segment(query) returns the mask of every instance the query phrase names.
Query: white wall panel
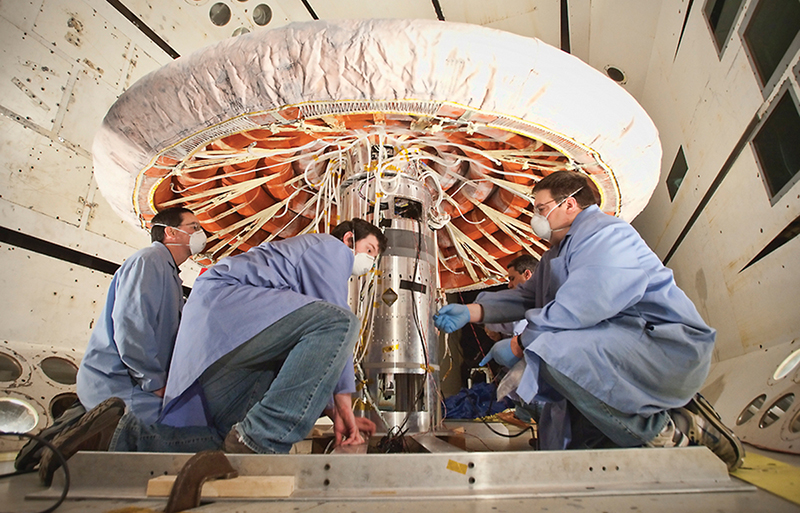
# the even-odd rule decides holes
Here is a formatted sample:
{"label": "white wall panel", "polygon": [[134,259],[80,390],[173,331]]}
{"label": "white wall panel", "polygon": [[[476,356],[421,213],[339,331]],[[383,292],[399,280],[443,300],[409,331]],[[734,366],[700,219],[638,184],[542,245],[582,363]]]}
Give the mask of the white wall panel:
{"label": "white wall panel", "polygon": [[[755,113],[763,101],[740,44],[733,41],[720,62],[700,9],[693,8],[677,58],[670,64],[677,40],[670,44],[667,39],[659,39],[658,50],[654,52],[643,103],[667,142],[664,147],[661,183],[644,214],[640,227],[661,225],[651,240],[648,228],[648,239],[657,253],[663,257],[667,254],[726,161]],[[673,201],[669,197],[664,185],[678,149],[682,144],[689,169]]]}
{"label": "white wall panel", "polygon": [[621,69],[627,75],[627,80],[623,87],[635,97],[640,97],[643,91],[660,11],[661,2],[654,0],[643,1],[637,0],[609,0],[602,2],[593,2],[591,7],[590,52],[588,64],[601,71],[610,65]]}
{"label": "white wall panel", "polygon": [[132,51],[129,66],[125,76],[122,81],[121,87],[122,91],[126,90],[134,83],[147,74],[161,67],[161,63],[148,54],[146,51],[137,45],[135,45]]}
{"label": "white wall panel", "polygon": [[560,24],[559,20],[560,12],[555,3],[541,5],[534,11],[523,13],[490,23],[485,26],[505,31],[524,35],[535,34],[535,37],[556,48],[560,48]]}
{"label": "white wall panel", "polygon": [[273,0],[268,3],[273,9],[273,21],[267,26],[272,27],[274,22],[278,26],[282,26],[288,23],[298,21],[310,21],[313,19],[310,14],[301,1],[295,0]]}
{"label": "white wall panel", "polygon": [[560,2],[536,0],[514,0],[503,2],[488,2],[480,0],[440,0],[447,21],[470,23],[489,27],[510,32],[529,37],[535,37],[555,47],[560,47]]}
{"label": "white wall panel", "polygon": [[656,31],[644,88],[639,100],[658,128],[663,150],[662,159],[661,178],[648,205],[633,223],[640,232],[646,235],[647,242],[662,259],[668,249],[664,250],[660,244],[662,237],[674,214],[665,181],[678,150],[685,141],[678,116],[675,115],[677,108],[677,99],[667,92],[666,86],[672,73],[674,52],[683,22],[683,17],[676,4],[667,1],[662,6],[658,27]]}
{"label": "white wall panel", "polygon": [[0,0],[0,17],[4,18],[23,31],[27,31],[31,29],[35,19],[39,12],[44,0]]}
{"label": "white wall panel", "polygon": [[0,105],[36,124],[49,130],[53,125],[64,94],[63,89],[67,84],[73,64],[47,48],[35,38],[26,35],[4,18],[0,18]]}
{"label": "white wall panel", "polygon": [[131,44],[131,40],[83,1],[71,0],[45,0],[33,28],[36,33],[75,60],[94,72],[113,88],[117,87],[127,65],[127,55]]}
{"label": "white wall panel", "polygon": [[257,4],[245,5],[239,2],[223,2],[231,8],[232,15],[229,23],[221,27],[214,25],[209,19],[209,10],[217,2],[187,2],[180,0],[125,0],[124,5],[133,12],[155,33],[181,55],[187,55],[195,50],[230,37],[237,28],[243,26],[253,30],[258,28],[252,21],[250,9]]}
{"label": "white wall panel", "polygon": [[96,182],[93,181],[91,187],[89,210],[86,222],[86,230],[107,239],[125,244],[130,247],[138,249],[150,245],[150,238],[146,230],[134,226],[122,220],[111,208],[97,188]]}
{"label": "white wall panel", "polygon": [[800,337],[800,317],[797,306],[800,301],[800,240],[796,237],[729,281],[729,287],[741,333],[742,344],[748,352],[778,345]]}
{"label": "white wall panel", "polygon": [[92,176],[92,165],[91,160],[44,136],[30,130],[4,116],[0,116],[0,142],[2,167],[0,167],[0,189],[3,199],[77,226],[80,222],[84,207],[83,202],[87,196]]}
{"label": "white wall panel", "polygon": [[102,308],[107,289],[111,279],[110,275],[65,262],[5,244],[0,244],[4,265],[0,266],[0,288],[6,292],[0,296],[0,339],[40,344],[50,344],[59,348],[76,348],[83,352],[91,331]]}
{"label": "white wall panel", "polygon": [[676,282],[692,301],[705,321],[717,331],[717,341],[713,355],[714,362],[741,355],[744,351],[740,341],[740,332],[732,302],[720,265],[721,251],[718,242],[703,222],[699,222],[689,234],[673,259],[675,265],[669,266],[673,269]]}
{"label": "white wall panel", "polygon": [[[770,204],[750,145],[743,150],[669,262],[679,284],[695,302],[705,319],[718,330],[715,361],[724,362],[742,355],[787,343],[800,335],[800,320],[796,305],[800,303],[800,240],[795,238],[743,272],[743,267],[800,213],[800,187],[796,186],[774,206]],[[720,60],[702,13],[702,4],[695,2],[676,59],[674,55],[679,28],[673,4],[665,5],[660,20],[642,101],[660,130],[664,151],[661,181],[648,207],[634,224],[662,258],[672,247],[757,112],[762,113],[766,106],[738,37],[734,36]],[[674,200],[670,200],[664,183],[680,145],[684,148],[689,169]]]}
{"label": "white wall panel", "polygon": [[118,95],[109,85],[98,79],[95,73],[82,69],[76,71],[76,80],[71,90],[64,114],[63,120],[58,128],[58,135],[69,142],[79,146],[87,152],[91,152],[92,143],[96,132],[100,126],[109,108],[114,102]]}
{"label": "white wall panel", "polygon": [[585,62],[590,62],[591,10],[592,0],[568,0],[568,12],[570,31],[570,39],[571,53]]}
{"label": "white wall panel", "polygon": [[3,227],[26,234],[72,249],[116,263],[120,263],[137,249],[139,245],[133,246],[125,245],[93,233],[81,227],[73,225],[10,202],[0,197],[0,217]]}
{"label": "white wall panel", "polygon": [[[359,19],[379,18],[392,19],[398,18],[409,19],[436,19],[436,13],[431,0],[407,0],[396,2],[368,2],[364,1],[350,2],[344,2],[337,0],[310,0],[309,2],[320,20]],[[445,18],[449,18],[445,9]],[[444,11],[444,2],[441,3]]]}

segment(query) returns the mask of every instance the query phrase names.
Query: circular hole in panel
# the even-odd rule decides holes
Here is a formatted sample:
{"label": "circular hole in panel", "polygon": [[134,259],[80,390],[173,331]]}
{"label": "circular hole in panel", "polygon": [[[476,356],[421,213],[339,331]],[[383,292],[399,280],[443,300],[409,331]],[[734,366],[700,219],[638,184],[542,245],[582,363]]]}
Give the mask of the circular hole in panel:
{"label": "circular hole in panel", "polygon": [[48,357],[43,360],[40,365],[46,376],[60,384],[71,385],[76,384],[77,367],[70,361],[59,357]]}
{"label": "circular hole in panel", "polygon": [[763,405],[766,399],[766,394],[762,394],[754,399],[743,409],[738,418],[735,425],[742,425],[756,415]]}
{"label": "circular hole in panel", "polygon": [[794,399],[794,393],[790,393],[783,396],[773,403],[773,404],[762,417],[758,427],[765,428],[771,425],[781,418],[784,413],[791,407]]}
{"label": "circular hole in panel", "polygon": [[0,382],[12,382],[17,380],[22,374],[22,367],[16,359],[9,355],[4,353],[0,353]]}
{"label": "circular hole in panel", "polygon": [[77,395],[74,393],[66,393],[55,396],[50,403],[50,413],[53,419],[59,418],[64,412],[75,404],[78,399]]}
{"label": "circular hole in panel", "polygon": [[26,401],[15,398],[4,397],[0,399],[0,431],[22,433],[26,433],[35,428],[39,420],[39,415],[33,406]]}
{"label": "circular hole in panel", "polygon": [[231,11],[229,7],[223,3],[219,2],[211,6],[209,13],[209,16],[212,23],[217,26],[224,26],[230,21],[231,17]]}
{"label": "circular hole in panel", "polygon": [[785,359],[781,363],[777,368],[773,375],[773,379],[777,381],[785,377],[798,367],[800,363],[800,349],[798,349],[793,352]]}
{"label": "circular hole in panel", "polygon": [[626,83],[627,78],[624,72],[620,69],[614,66],[606,66],[605,70],[608,76],[613,80],[619,83]]}
{"label": "circular hole in panel", "polygon": [[232,37],[234,37],[249,33],[250,31],[248,28],[244,27],[239,27],[232,32]]}
{"label": "circular hole in panel", "polygon": [[256,24],[260,26],[264,26],[268,24],[272,18],[272,10],[268,5],[264,4],[260,4],[253,9],[253,20]]}
{"label": "circular hole in panel", "polygon": [[789,426],[789,431],[792,433],[797,434],[795,433],[800,433],[800,411],[798,411],[795,415],[791,422]]}

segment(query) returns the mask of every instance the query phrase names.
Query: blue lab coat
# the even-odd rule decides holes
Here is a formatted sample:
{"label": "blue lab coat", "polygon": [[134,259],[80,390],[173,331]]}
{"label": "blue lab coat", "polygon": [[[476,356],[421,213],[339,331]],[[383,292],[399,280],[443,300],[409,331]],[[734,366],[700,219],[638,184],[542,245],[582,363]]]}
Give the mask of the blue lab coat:
{"label": "blue lab coat", "polygon": [[[335,237],[325,234],[307,234],[275,242],[265,243],[242,254],[222,259],[197,279],[183,312],[183,318],[177,338],[164,400],[164,411],[160,422],[174,426],[210,425],[198,379],[209,366],[285,316],[314,301],[325,301],[348,309],[348,284],[354,260],[353,251]],[[355,391],[354,371],[351,356],[334,393],[351,393]]]}
{"label": "blue lab coat", "polygon": [[656,412],[683,406],[701,387],[708,373],[716,332],[705,324],[690,299],[676,285],[671,270],[666,269],[629,223],[603,213],[594,205],[578,214],[563,241],[546,252],[532,278],[515,289],[481,294],[476,301],[483,306],[484,322],[502,322],[525,317],[529,324],[520,337],[527,365],[516,392],[526,403],[534,399],[554,399],[552,390],[538,380],[539,359],[543,360],[596,397],[621,412],[646,416]]}
{"label": "blue lab coat", "polygon": [[151,246],[140,250],[125,261],[115,274],[111,282],[104,307],[91,336],[77,375],[77,394],[82,404],[88,409],[111,397],[118,397],[124,400],[129,410],[147,422],[155,422],[161,411],[162,399],[151,392],[164,387],[167,381],[167,370],[171,358],[184,301],[179,270],[170,252],[162,243],[154,242]]}

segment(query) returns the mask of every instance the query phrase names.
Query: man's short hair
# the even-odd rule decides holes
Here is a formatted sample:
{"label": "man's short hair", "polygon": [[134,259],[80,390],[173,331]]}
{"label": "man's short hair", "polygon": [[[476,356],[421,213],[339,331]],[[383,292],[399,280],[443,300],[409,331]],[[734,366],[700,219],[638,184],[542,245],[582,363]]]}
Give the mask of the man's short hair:
{"label": "man's short hair", "polygon": [[526,271],[531,271],[529,272],[534,273],[538,264],[538,260],[529,254],[525,253],[518,256],[511,261],[507,266],[507,269],[514,268],[517,273],[522,274]]}
{"label": "man's short hair", "polygon": [[354,244],[370,235],[374,235],[377,239],[379,244],[379,249],[382,254],[385,251],[388,243],[388,239],[378,227],[360,218],[354,218],[350,220],[342,222],[332,229],[331,234],[342,241],[344,236],[348,232],[353,232],[354,238]]}
{"label": "man's short hair", "polygon": [[545,177],[537,183],[533,190],[534,197],[537,191],[548,190],[553,199],[557,202],[561,201],[573,194],[579,207],[583,209],[591,205],[599,205],[599,195],[593,182],[587,178],[584,174],[573,171],[557,171]]}
{"label": "man's short hair", "polygon": [[163,242],[165,234],[165,225],[171,227],[176,227],[182,224],[184,214],[193,214],[192,210],[182,207],[174,207],[172,208],[166,209],[156,214],[151,221],[151,228],[150,233],[152,242]]}

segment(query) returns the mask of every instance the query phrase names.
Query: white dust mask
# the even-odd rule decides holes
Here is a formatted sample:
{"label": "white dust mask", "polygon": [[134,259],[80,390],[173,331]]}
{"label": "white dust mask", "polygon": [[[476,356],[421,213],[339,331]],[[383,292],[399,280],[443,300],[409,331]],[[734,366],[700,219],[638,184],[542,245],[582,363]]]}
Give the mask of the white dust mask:
{"label": "white dust mask", "polygon": [[367,253],[356,253],[354,259],[352,271],[352,276],[357,277],[365,274],[374,266],[375,258],[371,256]]}
{"label": "white dust mask", "polygon": [[207,242],[207,237],[203,229],[201,229],[192,233],[191,234],[179,228],[162,224],[155,224],[152,226],[158,226],[169,227],[186,234],[190,236],[189,243],[189,248],[192,255],[196,255],[202,252]]}
{"label": "white dust mask", "polygon": [[559,202],[544,216],[534,209],[534,214],[531,218],[530,224],[533,231],[536,236],[544,240],[550,241],[553,231],[548,220],[550,214],[569,198],[581,191],[584,188],[582,187],[577,190]]}

